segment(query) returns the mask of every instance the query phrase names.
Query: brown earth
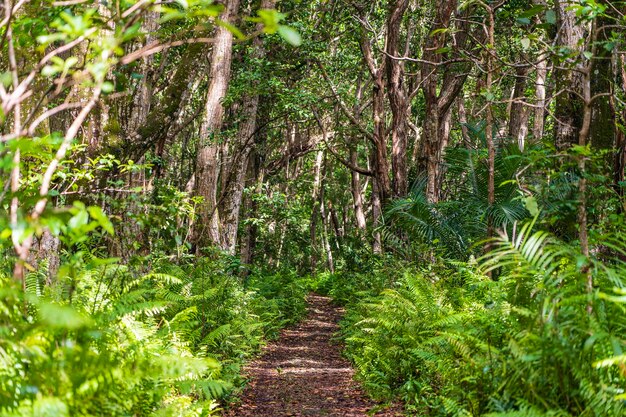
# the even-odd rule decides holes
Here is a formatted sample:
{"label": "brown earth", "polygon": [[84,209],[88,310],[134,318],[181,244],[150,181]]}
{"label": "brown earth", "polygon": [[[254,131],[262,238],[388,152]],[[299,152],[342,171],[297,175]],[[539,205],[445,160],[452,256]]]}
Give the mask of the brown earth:
{"label": "brown earth", "polygon": [[251,379],[241,396],[241,402],[234,408],[225,413],[225,417],[303,417],[307,416],[344,417],[366,416],[371,415],[383,417],[403,416],[398,410],[381,410],[373,401],[368,398],[353,379],[354,372],[347,360],[341,356],[341,346],[332,340],[332,336],[338,329],[338,322],[344,311],[333,305],[329,298],[313,294],[308,297],[308,317],[295,327],[283,330],[279,339],[266,347],[262,356],[247,367],[244,372]]}

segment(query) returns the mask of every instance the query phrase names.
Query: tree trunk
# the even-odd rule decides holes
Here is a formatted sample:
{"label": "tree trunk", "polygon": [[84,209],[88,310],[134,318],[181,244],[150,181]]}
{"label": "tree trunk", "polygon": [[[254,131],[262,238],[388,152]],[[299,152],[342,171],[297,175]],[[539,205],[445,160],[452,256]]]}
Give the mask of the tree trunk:
{"label": "tree trunk", "polygon": [[[582,120],[584,109],[584,103],[582,99],[582,90],[583,76],[577,71],[556,68],[554,72],[556,83],[555,130],[555,145],[558,151],[563,151],[578,143],[579,133],[582,127]],[[557,45],[576,51],[580,51],[580,44],[584,35],[584,26],[577,23],[574,11],[569,9],[570,1],[562,0],[555,0],[557,20]],[[561,63],[562,67],[566,63]]]}
{"label": "tree trunk", "polygon": [[508,136],[518,143],[519,150],[523,152],[525,145],[525,141],[528,131],[529,108],[526,104],[525,93],[527,83],[527,79],[529,71],[529,67],[518,67],[516,70],[516,74],[515,85],[513,93],[513,101],[511,105],[511,114],[509,122]]}
{"label": "tree trunk", "polygon": [[[625,180],[626,160],[626,135],[622,129],[618,126],[615,126],[616,132],[616,146],[614,162],[614,187],[620,199],[621,203],[618,209],[618,213],[622,213],[626,211],[626,199],[624,198],[626,186]],[[626,58],[622,55],[616,59],[618,59],[620,71],[619,72],[621,87],[623,91],[626,91]],[[622,125],[626,124],[626,110],[622,110],[620,121]]]}
{"label": "tree trunk", "polygon": [[[595,97],[592,104],[592,118],[590,127],[589,138],[591,146],[597,149],[610,149],[614,148],[615,142],[615,115],[611,103],[611,92],[614,79],[614,74],[612,62],[612,52],[602,47],[596,49],[598,54],[594,58],[593,69],[594,73],[591,82],[591,96]],[[598,42],[602,43],[610,40],[608,30],[600,30],[598,34],[599,37]],[[596,25],[600,26],[611,25],[613,21],[606,18],[599,18]]]}
{"label": "tree trunk", "polygon": [[310,258],[311,266],[311,273],[315,275],[317,268],[317,224],[321,209],[320,193],[321,187],[321,176],[322,164],[324,156],[324,150],[319,150],[316,155],[314,170],[314,177],[312,193],[311,197],[313,206],[310,222],[311,260]]}
{"label": "tree trunk", "polygon": [[379,66],[373,56],[370,40],[366,37],[366,31],[363,27],[360,42],[362,54],[371,76],[373,86],[372,99],[372,107],[373,129],[372,141],[374,146],[374,150],[372,163],[374,175],[377,181],[380,204],[384,205],[391,192],[391,186],[389,178],[389,164],[387,158],[386,127],[385,126],[385,82],[384,78],[385,70],[385,60],[383,60]]}
{"label": "tree trunk", "polygon": [[[206,100],[204,117],[201,127],[196,160],[195,185],[195,195],[204,199],[199,206],[199,221],[195,223],[194,240],[197,252],[203,247],[211,244],[220,245],[219,215],[217,208],[220,136],[224,115],[224,109],[222,101],[227,91],[231,72],[233,33],[223,26],[217,26],[215,33],[211,60],[210,79]],[[239,0],[230,0],[222,20],[230,22],[238,10]]]}
{"label": "tree trunk", "polygon": [[[222,230],[222,248],[234,256],[239,223],[240,210],[244,186],[245,176],[250,153],[254,144],[253,137],[256,131],[259,102],[258,82],[254,82],[250,87],[251,94],[243,99],[244,107],[242,114],[243,121],[238,134],[238,153],[234,156],[229,177],[226,183],[226,191],[223,204]],[[265,55],[262,38],[257,36],[253,42],[253,49],[251,56],[253,60],[262,60]],[[270,9],[274,7],[275,0],[262,0],[260,9]],[[263,25],[257,24],[257,31],[262,31]]]}
{"label": "tree trunk", "polygon": [[[579,194],[578,219],[579,231],[579,237],[582,254],[589,257],[586,202],[587,204],[586,187],[586,156],[580,154],[578,164],[580,178],[578,190]],[[592,66],[590,63],[586,68],[582,84],[584,104],[583,111],[583,120],[579,135],[578,145],[582,147],[587,146],[590,133],[592,120],[591,79],[591,74]],[[588,283],[588,290],[591,291],[592,283]]]}
{"label": "tree trunk", "polygon": [[467,124],[468,122],[467,118],[467,114],[464,103],[465,97],[461,96],[458,101],[458,114],[459,122],[461,126],[461,131],[463,140],[467,148],[470,148],[471,144],[471,139],[468,128]]}
{"label": "tree trunk", "polygon": [[[494,130],[492,98],[488,97],[486,107],[486,119],[485,134],[488,153],[488,206],[490,210],[495,203],[495,158],[496,150],[493,136]],[[486,90],[489,96],[493,96],[493,76],[495,71],[494,64],[496,58],[495,29],[495,11],[493,6],[488,6],[487,9],[489,21],[488,29],[489,45],[486,50]],[[487,239],[491,239],[494,234],[494,224],[492,215],[487,215]],[[491,245],[489,242],[486,247],[487,252],[491,249]]]}
{"label": "tree trunk", "polygon": [[[577,218],[579,229],[579,240],[582,254],[586,257],[589,257],[588,225],[587,208],[587,189],[586,166],[586,156],[583,154],[578,156],[579,181],[578,182],[578,209]],[[583,102],[583,119],[579,135],[578,145],[581,147],[586,147],[590,136],[593,110],[592,93],[592,75],[593,61],[590,60],[588,64],[584,67],[584,72],[582,84]],[[586,287],[589,294],[593,293],[593,276],[589,266],[584,266],[582,271],[586,273],[587,283]],[[587,308],[588,314],[592,313],[592,305],[590,300]]]}
{"label": "tree trunk", "polygon": [[404,62],[394,58],[400,56],[400,33],[402,20],[409,4],[409,0],[395,0],[391,5],[387,22],[386,62],[388,95],[392,114],[391,134],[392,142],[392,168],[393,178],[392,187],[394,196],[405,196],[408,190],[407,169],[407,120],[409,116],[409,103],[404,82]]}
{"label": "tree trunk", "polygon": [[389,165],[387,157],[387,148],[385,122],[384,99],[385,94],[383,78],[383,72],[379,71],[374,80],[373,103],[374,137],[375,148],[374,169],[375,176],[379,185],[378,190],[382,205],[386,201],[390,194],[391,187],[389,179]]}
{"label": "tree trunk", "polygon": [[[430,35],[423,47],[423,62],[421,71],[423,79],[422,88],[425,101],[425,117],[423,123],[423,133],[421,146],[420,169],[427,172],[426,196],[429,202],[437,202],[440,197],[441,166],[443,151],[447,145],[450,128],[450,108],[461,91],[467,75],[465,70],[460,75],[458,70],[447,65],[441,66],[442,56],[438,51],[450,42],[447,38],[447,31]],[[451,24],[452,16],[458,5],[457,0],[446,0],[438,3],[435,19],[431,27],[430,33],[443,29],[449,29]],[[460,23],[459,31],[456,35],[455,54],[467,39],[466,31],[468,27],[466,23]],[[441,87],[439,88],[439,79],[443,69],[445,70]]]}
{"label": "tree trunk", "polygon": [[374,254],[382,254],[382,241],[380,232],[376,230],[380,225],[381,220],[382,216],[382,211],[378,181],[374,176],[372,180],[371,203],[372,209],[373,237],[372,250]]}
{"label": "tree trunk", "polygon": [[546,91],[547,67],[547,56],[545,52],[540,55],[538,63],[536,67],[535,95],[536,99],[536,107],[534,111],[533,139],[536,141],[543,139],[545,119]]}
{"label": "tree trunk", "polygon": [[[138,64],[138,72],[141,76],[136,85],[133,94],[129,113],[119,121],[128,121],[125,130],[128,132],[134,132],[141,126],[145,124],[150,110],[152,94],[152,86],[149,72],[154,62],[154,56],[150,55],[142,59]],[[152,42],[155,39],[153,33],[158,29],[159,25],[158,21],[159,13],[151,11],[147,13],[145,18],[142,23],[142,31],[146,32],[147,34],[143,42],[144,46]]]}
{"label": "tree trunk", "polygon": [[[252,265],[254,259],[258,234],[258,228],[255,222],[249,222],[246,227],[246,231],[241,250],[241,260],[244,265]],[[264,179],[264,173],[261,164],[260,158],[256,150],[253,150],[249,160],[249,178],[255,185],[255,195],[258,195],[262,192]],[[248,206],[247,215],[248,218],[256,218],[258,214],[258,201],[254,198],[248,198],[247,208]]]}
{"label": "tree trunk", "polygon": [[[363,198],[360,181],[360,174],[352,169],[351,171],[351,189],[353,200],[354,210],[357,228],[360,234],[366,230],[366,220],[363,205]],[[350,161],[354,166],[358,165],[358,154],[356,148],[352,148],[350,151]]]}
{"label": "tree trunk", "polygon": [[324,205],[322,202],[321,210],[321,214],[323,229],[323,238],[322,238],[327,261],[327,265],[329,272],[334,274],[335,270],[334,265],[334,260],[329,238],[328,225],[328,216],[325,210]]}

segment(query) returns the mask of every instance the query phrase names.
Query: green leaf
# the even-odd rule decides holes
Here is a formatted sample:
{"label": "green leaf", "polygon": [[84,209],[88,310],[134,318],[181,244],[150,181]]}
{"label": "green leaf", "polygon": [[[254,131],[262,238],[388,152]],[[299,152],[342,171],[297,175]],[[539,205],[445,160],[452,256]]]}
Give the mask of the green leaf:
{"label": "green leaf", "polygon": [[87,224],[89,219],[89,217],[87,211],[80,210],[77,214],[76,214],[69,220],[68,225],[70,228],[75,229],[79,228]]}
{"label": "green leaf", "polygon": [[528,10],[525,11],[519,14],[518,18],[530,18],[535,16],[542,12],[545,8],[545,6],[541,5],[537,5]]}
{"label": "green leaf", "polygon": [[529,38],[527,37],[523,38],[520,41],[521,44],[523,49],[527,50],[530,46],[531,42]]}
{"label": "green leaf", "polygon": [[286,16],[285,14],[281,13],[276,10],[272,9],[262,9],[257,12],[258,18],[253,18],[249,20],[259,22],[264,25],[264,32],[270,34],[274,34],[279,28],[279,22],[283,20]]}
{"label": "green leaf", "polygon": [[557,20],[556,19],[556,14],[554,10],[548,10],[545,15],[545,18],[546,22],[553,25],[556,24]]}
{"label": "green leaf", "polygon": [[114,230],[113,226],[111,222],[107,216],[99,206],[90,206],[87,210],[92,218],[108,233],[113,236]]}
{"label": "green leaf", "polygon": [[302,39],[299,33],[295,30],[289,27],[281,24],[278,28],[278,33],[285,41],[294,46],[300,46],[302,42]]}
{"label": "green leaf", "polygon": [[450,30],[447,28],[441,28],[433,30],[430,34],[431,37],[441,33],[446,33]]}
{"label": "green leaf", "polygon": [[6,72],[0,73],[0,84],[4,85],[5,88],[7,88],[12,85],[12,76],[10,72],[8,71]]}
{"label": "green leaf", "polygon": [[246,36],[235,26],[225,21],[221,20],[216,20],[216,24],[225,28],[229,30],[237,39],[241,40],[245,40]]}
{"label": "green leaf", "polygon": [[71,330],[90,326],[93,323],[91,319],[81,314],[74,309],[72,307],[49,303],[39,303],[39,315],[42,322],[54,328],[68,329]]}
{"label": "green leaf", "polygon": [[114,92],[114,84],[109,81],[105,81],[102,85],[102,92],[107,93],[111,93],[113,90]]}
{"label": "green leaf", "polygon": [[45,65],[41,71],[41,74],[46,77],[48,77],[53,76],[59,72],[59,70],[55,67],[50,65]]}
{"label": "green leaf", "polygon": [[533,196],[529,196],[524,199],[524,203],[525,207],[531,215],[531,216],[535,217],[539,214],[539,210],[537,201],[535,197]]}

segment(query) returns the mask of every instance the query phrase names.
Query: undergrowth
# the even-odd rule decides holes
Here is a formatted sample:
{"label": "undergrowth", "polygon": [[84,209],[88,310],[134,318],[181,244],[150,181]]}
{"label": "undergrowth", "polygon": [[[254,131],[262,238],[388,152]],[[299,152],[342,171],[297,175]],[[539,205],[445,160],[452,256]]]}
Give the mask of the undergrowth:
{"label": "undergrowth", "polygon": [[4,416],[204,416],[218,414],[219,406],[233,389],[241,384],[240,366],[261,348],[265,340],[276,336],[280,328],[299,319],[305,311],[305,287],[293,273],[253,274],[245,284],[237,275],[228,272],[225,259],[195,259],[177,264],[164,260],[153,260],[154,268],[148,273],[141,273],[112,259],[105,260],[83,253],[81,261],[62,271],[52,285],[42,285],[47,273],[40,270],[28,276],[26,293],[6,275],[0,279],[0,414]]}
{"label": "undergrowth", "polygon": [[[426,270],[398,265],[392,275],[382,275],[374,269],[370,274],[345,273],[324,277],[319,287],[348,305],[348,311],[342,325],[342,335],[346,345],[345,353],[355,366],[358,377],[372,397],[380,401],[402,401],[409,415],[514,417],[529,416],[622,416],[626,412],[623,400],[626,387],[623,353],[625,347],[626,309],[621,297],[606,294],[623,293],[626,264],[611,257],[584,259],[575,249],[555,240],[546,233],[532,233],[530,224],[512,238],[503,237],[494,242],[492,251],[477,263],[441,262]],[[602,245],[623,254],[623,245],[617,241],[608,239]],[[593,280],[594,290],[588,293],[586,285],[589,275]]]}

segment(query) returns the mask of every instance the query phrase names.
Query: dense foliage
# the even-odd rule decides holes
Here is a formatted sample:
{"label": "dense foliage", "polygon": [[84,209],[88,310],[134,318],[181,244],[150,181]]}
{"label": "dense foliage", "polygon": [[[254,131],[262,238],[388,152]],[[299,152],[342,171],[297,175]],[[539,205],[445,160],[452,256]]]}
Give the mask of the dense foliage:
{"label": "dense foliage", "polygon": [[624,287],[624,262],[595,261],[590,268],[598,291],[584,297],[587,275],[579,270],[580,257],[575,250],[541,232],[533,233],[530,225],[521,230],[518,236],[497,240],[497,246],[482,262],[482,270],[497,268],[502,270],[497,281],[489,279],[476,266],[457,263],[439,265],[430,271],[407,269],[391,288],[358,299],[351,305],[343,330],[347,345],[347,353],[357,367],[359,376],[373,395],[384,400],[401,398],[416,415],[562,416],[602,416],[623,414],[623,397],[626,380],[620,368],[603,366],[604,359],[623,355],[624,305],[608,300],[602,292]]}
{"label": "dense foliage", "polygon": [[449,416],[617,417],[626,414],[626,239],[626,116],[625,1],[613,0],[420,1],[416,0],[225,0],[118,0],[6,0],[0,4],[0,414],[10,416],[218,416],[245,383],[240,369],[281,329],[304,317],[307,291],[326,293],[347,309],[340,336],[360,382],[377,401],[401,403],[408,415]]}
{"label": "dense foliage", "polygon": [[28,274],[26,294],[12,284],[10,278],[3,278],[1,329],[0,346],[2,350],[0,381],[2,392],[0,407],[5,415],[61,416],[88,415],[124,416],[129,415],[211,415],[218,409],[218,401],[241,384],[240,366],[283,326],[298,319],[304,311],[305,288],[293,274],[283,273],[251,277],[245,286],[229,272],[227,263],[204,260],[177,265],[162,260],[146,275],[113,260],[104,261],[85,254],[85,264],[74,270],[72,279],[44,287],[42,274]]}

